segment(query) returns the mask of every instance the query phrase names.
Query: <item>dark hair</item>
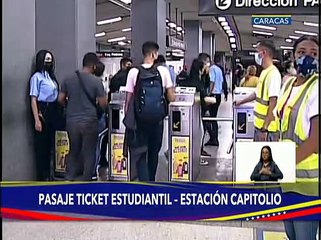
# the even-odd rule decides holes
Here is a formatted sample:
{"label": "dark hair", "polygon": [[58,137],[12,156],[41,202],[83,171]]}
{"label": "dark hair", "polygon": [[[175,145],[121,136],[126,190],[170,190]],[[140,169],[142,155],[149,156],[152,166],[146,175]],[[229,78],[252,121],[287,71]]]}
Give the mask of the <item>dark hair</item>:
{"label": "dark hair", "polygon": [[291,68],[291,66],[295,63],[291,60],[287,60],[285,61],[284,61],[282,65],[282,69],[284,73],[287,73],[287,70]]}
{"label": "dark hair", "polygon": [[260,162],[263,162],[263,156],[262,158],[263,149],[267,149],[269,152],[269,162],[273,162],[274,160],[273,159],[272,152],[270,146],[263,146],[261,150],[260,158]]}
{"label": "dark hair", "polygon": [[159,45],[157,43],[150,41],[146,42],[142,45],[142,53],[144,57],[145,57],[150,54],[154,51],[158,51],[159,49]]}
{"label": "dark hair", "polygon": [[133,63],[131,59],[127,57],[125,57],[121,59],[120,62],[120,66],[121,68],[128,63],[128,62]]}
{"label": "dark hair", "polygon": [[199,81],[199,79],[200,74],[199,76],[200,71],[204,68],[204,62],[202,60],[198,59],[194,59],[191,66],[189,76],[190,79],[198,79]]}
{"label": "dark hair", "polygon": [[318,45],[319,47],[319,42],[318,38],[317,38],[313,36],[304,35],[302,36],[294,42],[293,49],[294,54],[297,48],[300,43],[306,40],[311,41],[312,41]]}
{"label": "dark hair", "polygon": [[100,77],[103,75],[105,69],[105,65],[100,61],[96,64],[95,76]]}
{"label": "dark hair", "polygon": [[263,41],[259,41],[257,44],[257,47],[263,47],[267,48],[270,52],[271,57],[275,57],[274,56],[276,52],[276,48],[273,42],[274,41],[268,40],[261,40]]}
{"label": "dark hair", "polygon": [[219,63],[221,58],[220,57],[219,55],[215,55],[214,58],[214,63]]}
{"label": "dark hair", "polygon": [[159,55],[156,61],[155,60],[155,64],[165,64],[166,62],[166,60],[164,56],[163,55]]}
{"label": "dark hair", "polygon": [[207,57],[210,61],[211,59],[211,58],[209,54],[205,53],[200,53],[198,56],[198,60],[205,62],[207,59]]}
{"label": "dark hair", "polygon": [[99,63],[99,59],[97,55],[95,54],[97,53],[90,52],[88,53],[86,53],[83,58],[83,67],[90,67],[95,66]]}
{"label": "dark hair", "polygon": [[44,67],[45,57],[47,53],[51,54],[52,58],[52,66],[53,66],[51,70],[47,70],[48,73],[52,80],[54,80],[57,84],[59,86],[57,79],[56,81],[55,70],[55,60],[53,55],[50,51],[46,50],[40,50],[36,55],[35,67],[33,73],[34,75],[36,72],[40,72],[44,71]]}

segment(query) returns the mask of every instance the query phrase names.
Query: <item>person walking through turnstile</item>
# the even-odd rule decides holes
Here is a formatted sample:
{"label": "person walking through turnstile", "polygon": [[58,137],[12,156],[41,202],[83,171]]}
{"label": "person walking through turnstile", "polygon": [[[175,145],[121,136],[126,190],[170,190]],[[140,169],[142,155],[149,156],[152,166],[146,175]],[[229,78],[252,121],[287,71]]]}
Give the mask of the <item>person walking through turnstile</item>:
{"label": "person walking through turnstile", "polygon": [[256,63],[262,66],[264,70],[261,72],[256,90],[256,91],[246,98],[242,100],[235,102],[235,105],[238,106],[255,100],[254,115],[254,127],[255,125],[254,141],[278,141],[278,134],[277,130],[278,128],[278,124],[275,120],[273,115],[273,111],[276,105],[278,97],[280,93],[281,85],[281,75],[278,69],[273,63],[273,58],[276,50],[274,45],[272,41],[266,40],[257,43],[257,52],[255,56]]}

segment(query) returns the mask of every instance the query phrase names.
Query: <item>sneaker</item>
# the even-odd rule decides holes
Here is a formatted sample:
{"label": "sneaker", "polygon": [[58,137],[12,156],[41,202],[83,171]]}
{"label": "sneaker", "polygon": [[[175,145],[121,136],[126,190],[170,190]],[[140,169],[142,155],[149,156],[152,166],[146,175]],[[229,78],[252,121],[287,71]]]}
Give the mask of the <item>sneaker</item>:
{"label": "sneaker", "polygon": [[207,152],[204,150],[201,151],[201,156],[204,157],[211,157],[211,155]]}
{"label": "sneaker", "polygon": [[207,161],[203,159],[202,160],[201,158],[200,163],[201,166],[205,166],[209,164],[208,161]]}

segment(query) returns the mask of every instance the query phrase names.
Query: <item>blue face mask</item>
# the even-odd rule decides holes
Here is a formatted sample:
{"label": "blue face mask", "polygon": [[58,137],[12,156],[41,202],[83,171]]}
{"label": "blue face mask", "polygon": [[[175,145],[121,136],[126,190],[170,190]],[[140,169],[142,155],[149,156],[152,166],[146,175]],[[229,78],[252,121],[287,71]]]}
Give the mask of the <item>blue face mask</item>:
{"label": "blue face mask", "polygon": [[315,73],[318,73],[319,69],[319,64],[318,60],[311,56],[307,55],[308,56],[303,56],[296,60],[297,70],[298,75],[300,75],[306,78],[310,77],[311,76]]}

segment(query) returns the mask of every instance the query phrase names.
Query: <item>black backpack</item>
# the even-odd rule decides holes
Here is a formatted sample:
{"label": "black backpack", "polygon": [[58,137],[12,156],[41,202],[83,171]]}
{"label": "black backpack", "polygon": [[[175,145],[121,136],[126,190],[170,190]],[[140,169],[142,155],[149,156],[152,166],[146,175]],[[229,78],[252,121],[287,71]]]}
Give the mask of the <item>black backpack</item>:
{"label": "black backpack", "polygon": [[166,109],[167,107],[166,99],[164,93],[164,89],[162,83],[162,79],[160,74],[156,66],[146,69],[141,66],[137,68],[139,71],[137,78],[134,92],[134,96],[135,116],[137,122],[142,123],[157,123],[161,121],[166,117],[167,111]]}

